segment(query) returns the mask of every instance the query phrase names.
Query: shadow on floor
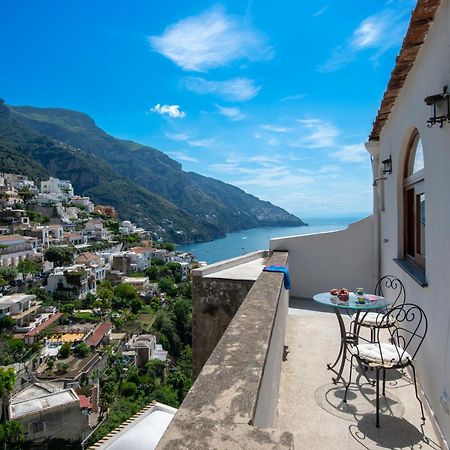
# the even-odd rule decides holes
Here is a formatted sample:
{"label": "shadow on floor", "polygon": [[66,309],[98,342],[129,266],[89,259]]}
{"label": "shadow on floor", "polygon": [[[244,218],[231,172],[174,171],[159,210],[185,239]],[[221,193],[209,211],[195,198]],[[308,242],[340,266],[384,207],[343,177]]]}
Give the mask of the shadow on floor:
{"label": "shadow on floor", "polygon": [[403,418],[389,415],[380,415],[380,428],[375,428],[375,413],[366,415],[355,424],[349,426],[349,431],[354,440],[358,442],[361,446],[368,448],[372,448],[371,442],[374,442],[381,447],[388,448],[423,448],[440,449],[439,445],[431,439],[425,435],[423,429],[420,430],[408,421]]}

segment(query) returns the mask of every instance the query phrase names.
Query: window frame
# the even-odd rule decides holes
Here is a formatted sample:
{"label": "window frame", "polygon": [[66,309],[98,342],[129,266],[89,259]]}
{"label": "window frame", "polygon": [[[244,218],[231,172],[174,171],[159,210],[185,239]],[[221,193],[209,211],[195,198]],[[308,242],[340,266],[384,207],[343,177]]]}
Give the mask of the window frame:
{"label": "window frame", "polygon": [[404,166],[403,181],[403,233],[404,237],[403,254],[405,259],[425,270],[426,260],[426,255],[420,254],[421,244],[420,221],[421,217],[420,204],[419,200],[421,195],[425,195],[425,169],[423,168],[416,172],[411,174],[408,173],[411,167],[414,167],[414,161],[411,161],[412,153],[416,156],[415,150],[419,141],[421,138],[417,130],[412,135],[409,142]]}

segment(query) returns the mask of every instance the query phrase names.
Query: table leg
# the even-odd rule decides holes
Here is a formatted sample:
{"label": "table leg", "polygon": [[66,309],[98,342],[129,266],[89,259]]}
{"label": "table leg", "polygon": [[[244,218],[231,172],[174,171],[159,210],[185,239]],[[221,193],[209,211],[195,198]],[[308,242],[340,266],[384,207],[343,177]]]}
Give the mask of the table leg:
{"label": "table leg", "polygon": [[[340,329],[341,339],[340,347],[338,355],[335,362],[332,364],[328,364],[327,367],[330,371],[331,370],[336,373],[336,377],[331,378],[335,384],[342,378],[342,373],[344,368],[346,357],[346,330],[345,325],[340,312],[338,308],[334,308],[336,316],[337,317]],[[335,371],[334,368],[340,361],[340,366],[338,371]]]}

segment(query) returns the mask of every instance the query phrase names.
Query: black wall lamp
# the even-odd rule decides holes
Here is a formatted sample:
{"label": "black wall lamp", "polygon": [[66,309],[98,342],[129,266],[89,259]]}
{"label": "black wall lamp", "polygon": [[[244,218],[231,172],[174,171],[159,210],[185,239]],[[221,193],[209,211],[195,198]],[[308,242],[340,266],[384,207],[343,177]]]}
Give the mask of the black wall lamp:
{"label": "black wall lamp", "polygon": [[384,160],[382,160],[382,173],[385,174],[392,174],[392,160],[390,155],[389,158]]}
{"label": "black wall lamp", "polygon": [[442,93],[429,96],[424,99],[425,103],[431,107],[431,117],[427,121],[427,126],[430,128],[436,124],[439,124],[441,129],[445,121],[450,121],[450,93],[447,91],[448,87],[444,86]]}

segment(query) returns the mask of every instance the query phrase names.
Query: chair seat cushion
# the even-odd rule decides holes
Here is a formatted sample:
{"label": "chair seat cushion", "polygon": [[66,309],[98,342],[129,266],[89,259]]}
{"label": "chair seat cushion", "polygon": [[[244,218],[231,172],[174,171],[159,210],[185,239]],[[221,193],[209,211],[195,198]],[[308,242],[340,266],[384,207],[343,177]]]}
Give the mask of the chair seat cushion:
{"label": "chair seat cushion", "polygon": [[[372,327],[377,327],[384,328],[392,326],[395,324],[395,318],[392,316],[388,316],[384,313],[371,312],[365,313],[360,315],[359,319],[359,323],[361,326]],[[351,316],[356,319],[356,315]]]}
{"label": "chair seat cushion", "polygon": [[374,366],[391,367],[397,365],[405,365],[412,361],[412,357],[402,348],[391,344],[383,343],[365,343],[358,345],[352,349],[352,353],[362,360]]}

